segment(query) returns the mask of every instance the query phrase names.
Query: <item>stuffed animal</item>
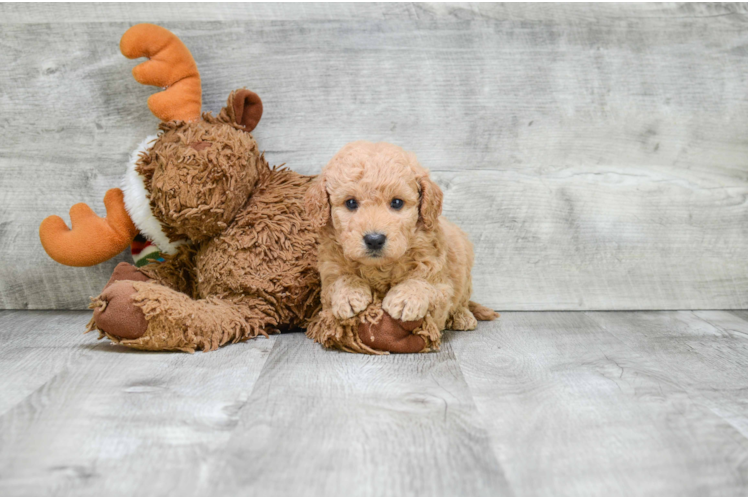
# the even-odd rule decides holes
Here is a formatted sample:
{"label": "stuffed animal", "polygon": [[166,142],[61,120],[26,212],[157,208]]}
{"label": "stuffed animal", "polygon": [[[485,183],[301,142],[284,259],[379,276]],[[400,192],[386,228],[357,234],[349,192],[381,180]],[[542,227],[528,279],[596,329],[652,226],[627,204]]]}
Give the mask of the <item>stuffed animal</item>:
{"label": "stuffed animal", "polygon": [[[137,263],[151,262],[140,268],[120,262],[101,294],[92,300],[93,317],[88,327],[115,343],[142,350],[212,350],[226,344],[308,325],[313,321],[314,329],[309,335],[329,347],[366,353],[413,352],[416,325],[392,320],[375,304],[342,326],[320,315],[320,283],[316,263],[318,235],[303,206],[304,195],[313,179],[282,168],[270,168],[251,134],[262,116],[262,102],[255,93],[244,89],[232,92],[220,114],[201,113],[201,84],[197,67],[187,47],[172,32],[153,24],[138,24],[126,31],[119,45],[125,57],[150,59],[133,69],[133,76],[139,82],[166,88],[148,99],[149,108],[161,121],[159,134],[146,139],[132,155],[122,189],[110,189],[103,198],[108,215],[101,219],[83,202],[70,208],[71,230],[59,216],[50,216],[40,225],[40,238],[45,251],[56,261],[69,266],[92,266],[112,258],[132,244]],[[359,327],[365,329],[367,342],[375,346],[371,348],[358,337]]]}
{"label": "stuffed animal", "polygon": [[167,88],[148,99],[149,108],[161,121],[159,135],[147,138],[132,156],[122,188],[109,190],[104,199],[108,215],[101,219],[85,204],[76,204],[70,211],[72,230],[57,216],[48,217],[40,225],[40,238],[47,253],[58,262],[73,266],[92,266],[124,251],[139,231],[165,254],[164,262],[155,262],[138,269],[127,263],[119,264],[101,294],[92,300],[93,316],[89,326],[118,344],[145,350],[212,350],[225,344],[296,327],[305,327],[319,308],[319,277],[315,268],[317,238],[303,208],[303,195],[313,178],[282,168],[270,168],[251,134],[262,116],[262,102],[255,93],[244,89],[232,92],[220,114],[201,113],[201,84],[197,67],[187,47],[171,32],[155,25],[139,24],[129,29],[121,38],[120,49],[127,58],[149,58],[132,70],[138,82]]}

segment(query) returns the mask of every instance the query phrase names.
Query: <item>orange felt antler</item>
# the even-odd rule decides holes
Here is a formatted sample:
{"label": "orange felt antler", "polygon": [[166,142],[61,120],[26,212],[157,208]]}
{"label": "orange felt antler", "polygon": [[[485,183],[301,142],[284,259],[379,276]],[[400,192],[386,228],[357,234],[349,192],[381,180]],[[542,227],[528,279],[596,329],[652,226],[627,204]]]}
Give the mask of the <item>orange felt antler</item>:
{"label": "orange felt antler", "polygon": [[131,70],[135,80],[142,84],[163,87],[167,89],[153,95],[148,99],[148,105],[153,114],[163,121],[179,120],[186,121],[194,121],[200,119],[201,107],[201,83],[196,64],[190,52],[181,40],[165,28],[151,24],[144,23],[135,25],[126,31],[120,42],[120,51],[128,58],[148,57],[149,61],[140,64]]}
{"label": "orange felt antler", "polygon": [[138,233],[125,208],[123,192],[118,188],[108,190],[103,200],[108,214],[105,218],[98,217],[89,206],[83,203],[76,204],[70,210],[70,214],[72,230],[68,228],[63,219],[57,216],[50,216],[43,220],[39,229],[40,239],[45,250],[50,257],[61,264],[77,267],[84,267],[98,264],[115,256],[127,248]]}

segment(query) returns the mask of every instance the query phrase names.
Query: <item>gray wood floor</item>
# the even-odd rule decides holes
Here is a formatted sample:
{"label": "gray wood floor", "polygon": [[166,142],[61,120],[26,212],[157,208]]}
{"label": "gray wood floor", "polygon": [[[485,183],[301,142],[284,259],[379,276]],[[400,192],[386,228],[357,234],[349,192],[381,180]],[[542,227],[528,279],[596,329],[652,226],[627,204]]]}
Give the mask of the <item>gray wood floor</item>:
{"label": "gray wood floor", "polygon": [[300,334],[288,334],[232,346],[209,354],[145,353],[127,350],[81,333],[88,316],[85,312],[0,311],[0,495],[192,495],[196,494],[445,495],[748,495],[748,313],[717,311],[619,312],[511,312],[473,332],[449,333],[440,354],[373,357],[326,351]]}

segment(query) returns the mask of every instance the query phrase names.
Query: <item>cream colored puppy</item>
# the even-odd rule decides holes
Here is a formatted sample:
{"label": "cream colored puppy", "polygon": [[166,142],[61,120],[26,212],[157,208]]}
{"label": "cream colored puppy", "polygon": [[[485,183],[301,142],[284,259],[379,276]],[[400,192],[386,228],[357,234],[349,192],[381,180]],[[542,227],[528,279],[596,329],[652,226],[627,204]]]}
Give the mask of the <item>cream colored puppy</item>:
{"label": "cream colored puppy", "polygon": [[348,144],[332,158],[306,194],[306,209],[314,225],[320,229],[319,266],[322,284],[322,305],[340,319],[350,318],[367,308],[375,296],[383,298],[382,307],[393,318],[404,321],[420,320],[430,313],[440,329],[471,330],[477,326],[476,319],[491,320],[499,316],[495,312],[469,300],[472,292],[471,270],[474,259],[472,244],[461,229],[441,216],[443,194],[413,154],[391,144],[360,141]]}

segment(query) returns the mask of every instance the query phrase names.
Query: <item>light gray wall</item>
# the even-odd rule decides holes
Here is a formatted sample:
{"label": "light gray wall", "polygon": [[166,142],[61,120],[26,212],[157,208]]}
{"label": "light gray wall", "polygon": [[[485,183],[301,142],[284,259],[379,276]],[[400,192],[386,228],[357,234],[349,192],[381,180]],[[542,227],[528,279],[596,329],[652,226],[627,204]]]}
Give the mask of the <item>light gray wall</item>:
{"label": "light gray wall", "polygon": [[119,36],[136,22],[156,22],[174,31],[191,49],[202,74],[205,110],[219,110],[231,89],[247,86],[262,96],[266,113],[254,135],[272,163],[284,163],[303,173],[316,173],[344,143],[358,139],[391,141],[416,152],[445,190],[445,214],[467,230],[476,245],[475,298],[499,310],[748,308],[748,11],[744,5],[580,4],[445,5],[411,4],[90,5],[0,4],[0,308],[81,308],[101,289],[116,261],[87,269],[65,268],[45,256],[37,237],[38,222],[51,213],[65,216],[70,205],[83,200],[103,214],[103,192],[119,183],[130,151],[158,125],[145,104],[153,89],[136,84],[129,73],[134,64],[118,52]]}

